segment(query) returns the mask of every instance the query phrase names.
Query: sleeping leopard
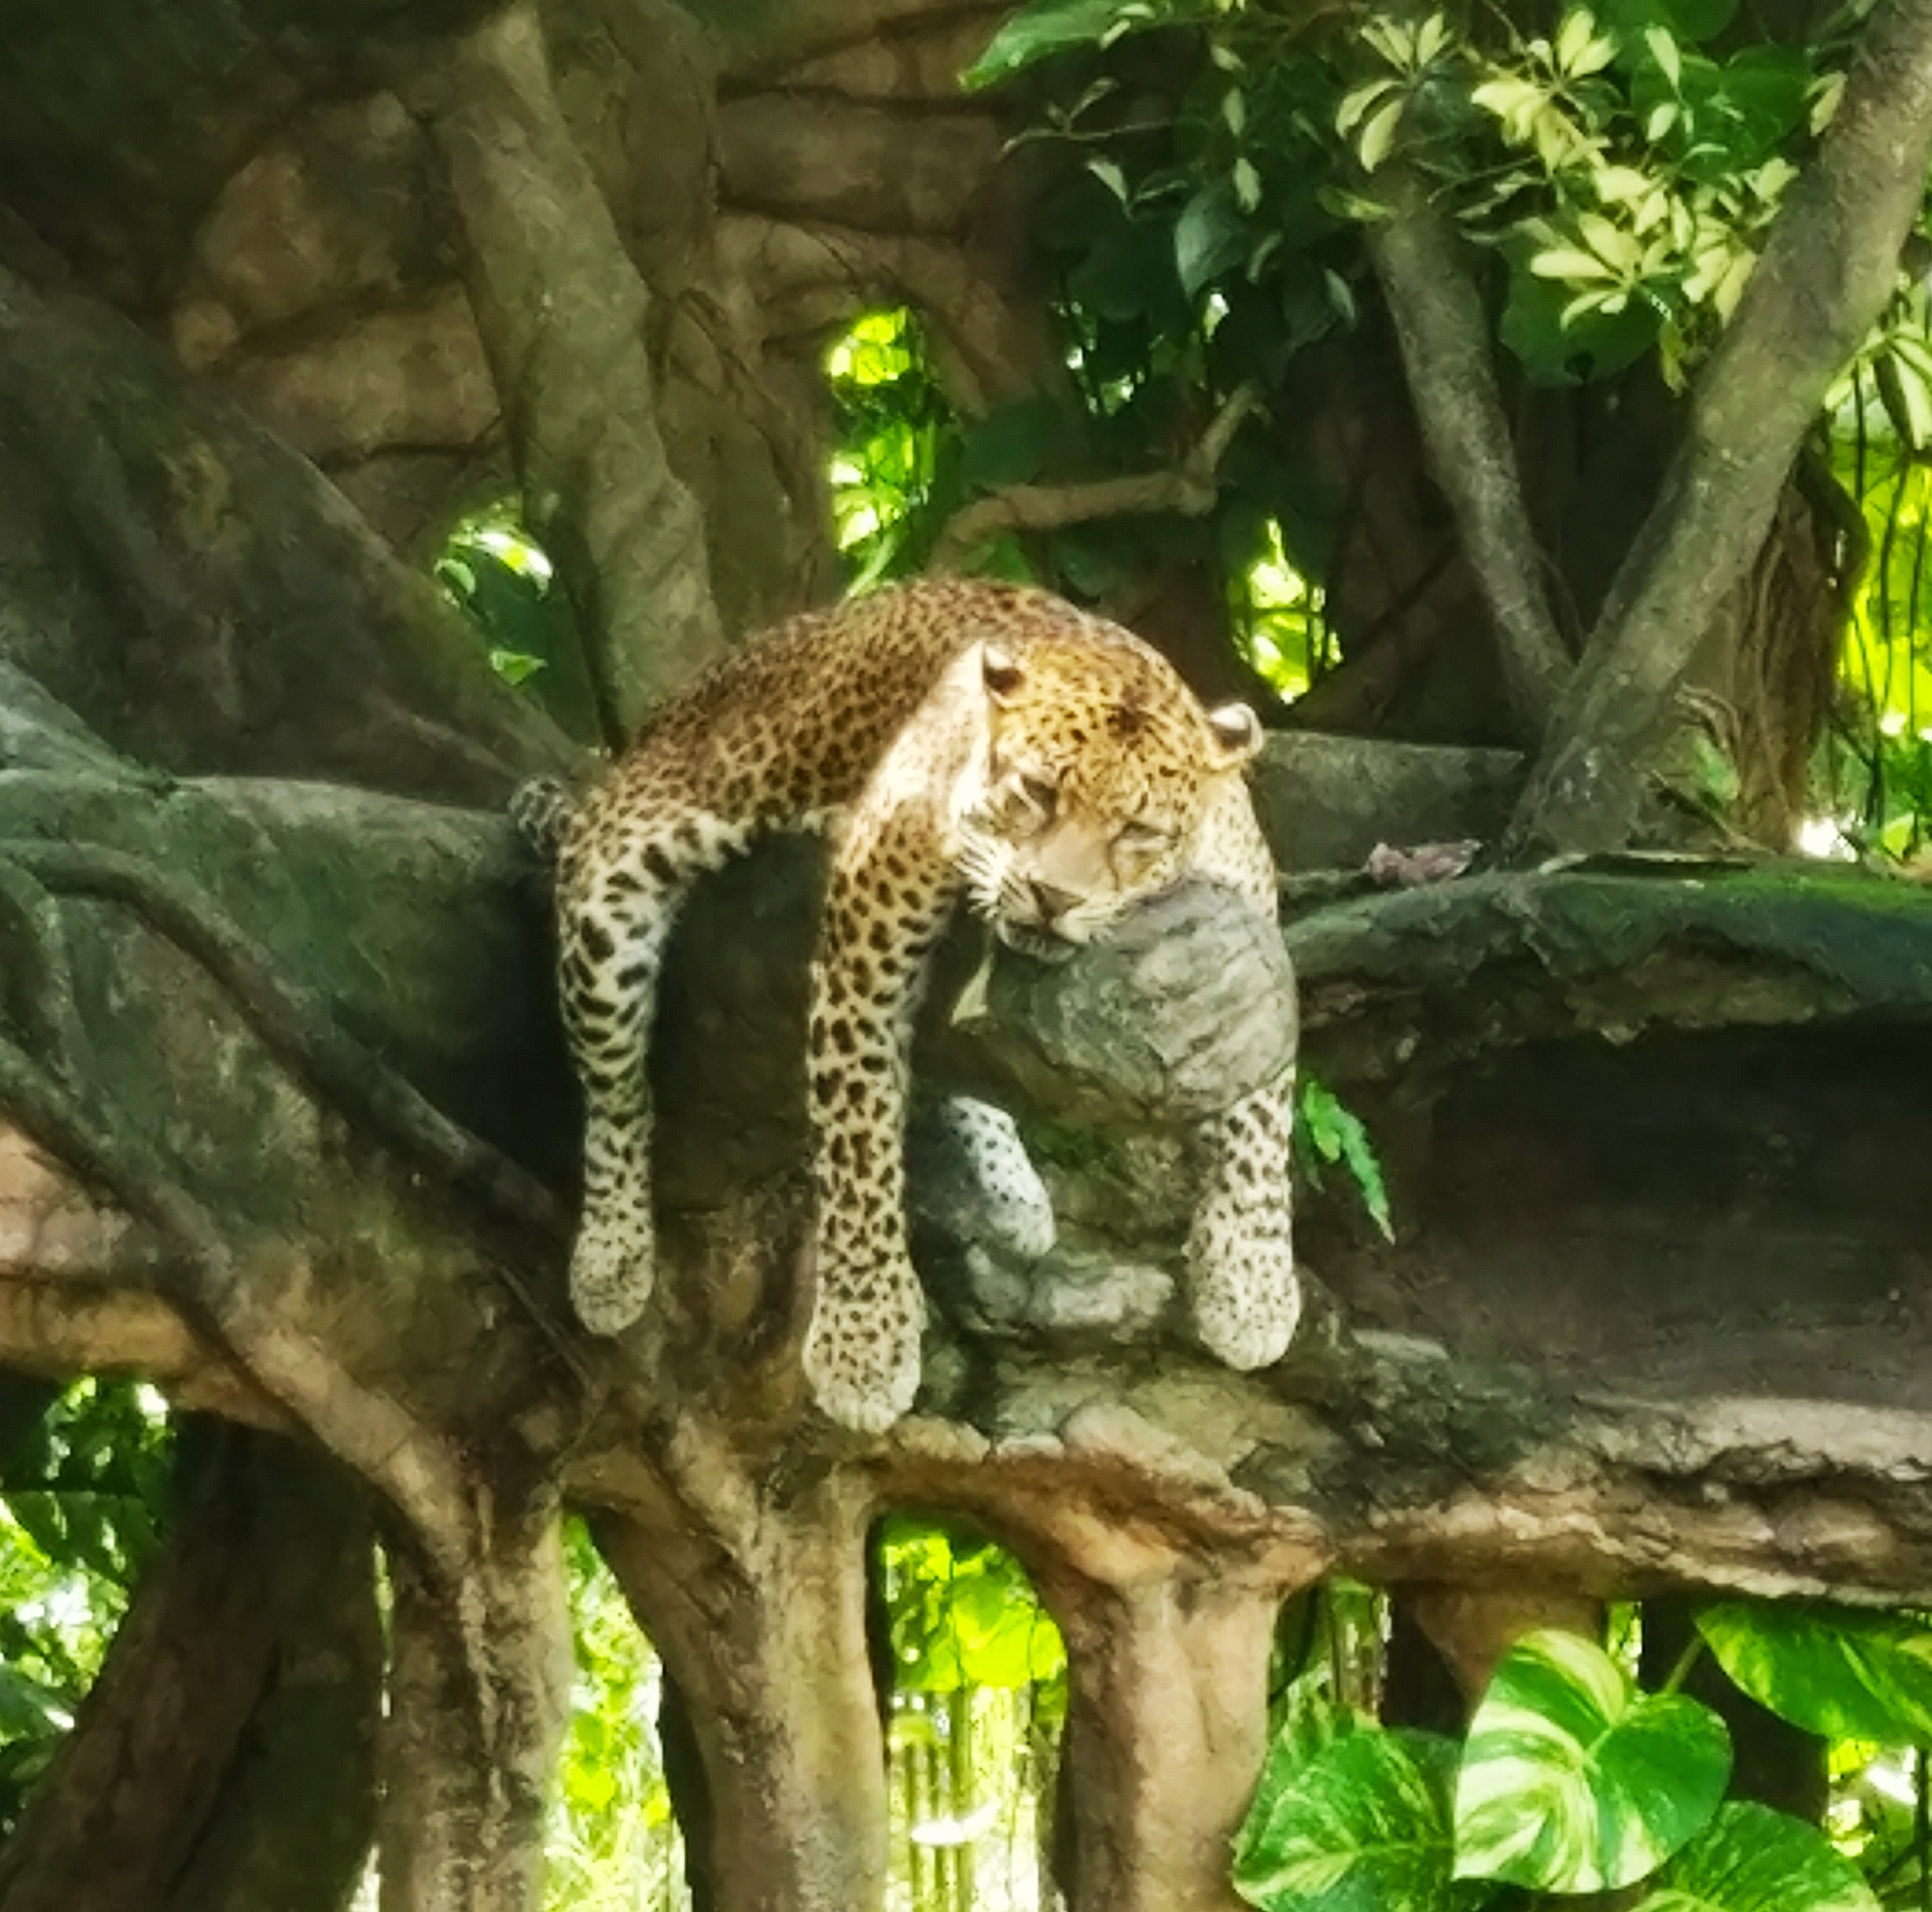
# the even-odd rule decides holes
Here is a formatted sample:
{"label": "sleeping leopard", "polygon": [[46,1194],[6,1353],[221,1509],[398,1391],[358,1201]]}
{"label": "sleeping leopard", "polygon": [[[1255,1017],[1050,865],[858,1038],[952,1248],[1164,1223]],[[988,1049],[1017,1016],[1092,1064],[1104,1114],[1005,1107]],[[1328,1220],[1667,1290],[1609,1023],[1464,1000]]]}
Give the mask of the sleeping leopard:
{"label": "sleeping leopard", "polygon": [[[1272,918],[1277,879],[1242,774],[1262,735],[1245,705],[1205,711],[1162,656],[1121,628],[1038,589],[936,576],[797,617],[726,658],[654,715],[606,779],[577,805],[521,821],[551,838],[556,855],[562,1009],[586,1105],[583,1208],[569,1271],[573,1306],[588,1330],[613,1336],[639,1316],[652,1290],[654,1247],[647,1037],[668,931],[687,886],[769,829],[808,827],[831,832],[835,857],[811,975],[807,1075],[813,1145],[815,1293],[803,1360],[814,1400],[835,1423],[876,1434],[908,1412],[918,1385],[924,1304],[909,1252],[904,1156],[911,1028],[931,952],[962,903],[1014,949],[1053,957],[1100,936],[1132,905],[1191,875],[1225,884]],[[1230,1367],[1254,1370],[1283,1355],[1298,1318],[1288,1178],[1293,1084],[1286,1077],[1205,1123],[1207,1168],[1187,1245],[1190,1313],[1201,1341]],[[1031,1174],[1008,1119],[981,1108],[967,1124],[975,1149]]]}

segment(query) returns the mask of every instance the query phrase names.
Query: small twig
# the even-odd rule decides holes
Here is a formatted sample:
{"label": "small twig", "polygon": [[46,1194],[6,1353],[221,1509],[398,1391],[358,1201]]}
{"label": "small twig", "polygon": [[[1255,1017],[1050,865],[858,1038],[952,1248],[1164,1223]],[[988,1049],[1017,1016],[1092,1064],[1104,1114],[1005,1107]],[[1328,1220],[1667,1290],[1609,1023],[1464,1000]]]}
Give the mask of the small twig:
{"label": "small twig", "polygon": [[967,504],[950,519],[934,546],[931,569],[952,569],[970,552],[1003,532],[1051,530],[1108,517],[1168,513],[1197,518],[1212,509],[1218,496],[1217,469],[1243,420],[1260,404],[1253,385],[1242,385],[1225,402],[1195,447],[1179,466],[1165,470],[1058,486],[1015,484]]}

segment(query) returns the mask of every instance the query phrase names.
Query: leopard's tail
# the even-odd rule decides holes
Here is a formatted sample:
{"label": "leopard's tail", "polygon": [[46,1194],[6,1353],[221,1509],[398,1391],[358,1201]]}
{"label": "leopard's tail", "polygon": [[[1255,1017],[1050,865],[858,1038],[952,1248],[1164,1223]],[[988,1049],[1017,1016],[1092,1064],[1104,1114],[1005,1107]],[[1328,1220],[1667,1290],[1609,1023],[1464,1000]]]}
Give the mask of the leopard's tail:
{"label": "leopard's tail", "polygon": [[576,813],[576,800],[566,786],[555,779],[542,778],[525,782],[512,793],[507,807],[511,821],[540,859],[549,864],[556,861],[564,836]]}

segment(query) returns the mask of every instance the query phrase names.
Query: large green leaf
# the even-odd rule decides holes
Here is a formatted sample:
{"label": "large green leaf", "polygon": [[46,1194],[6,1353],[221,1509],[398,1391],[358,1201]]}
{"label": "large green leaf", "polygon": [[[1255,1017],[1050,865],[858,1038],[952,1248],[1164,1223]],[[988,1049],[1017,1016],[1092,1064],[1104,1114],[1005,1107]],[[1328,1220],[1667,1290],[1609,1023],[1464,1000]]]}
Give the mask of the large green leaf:
{"label": "large green leaf", "polygon": [[1454,1743],[1430,1735],[1365,1726],[1341,1732],[1308,1757],[1267,1797],[1257,1795],[1263,1822],[1243,1830],[1234,1876],[1235,1891],[1266,1912],[1461,1912],[1481,1903],[1486,1889],[1453,1882],[1449,1801],[1456,1757]]}
{"label": "large green leaf", "polygon": [[1674,1858],[1636,1912],[1880,1912],[1880,1903],[1856,1868],[1816,1828],[1757,1803],[1728,1802],[1706,1830]]}
{"label": "large green leaf", "polygon": [[1471,1722],[1456,1793],[1457,1875],[1500,1879],[1539,1890],[1577,1893],[1622,1888],[1643,1878],[1710,1821],[1731,1771],[1728,1733],[1714,1712],[1685,1695],[1644,1696],[1600,1647],[1574,1634],[1546,1629],[1525,1637],[1501,1662]]}
{"label": "large green leaf", "polygon": [[995,85],[1052,54],[1075,48],[1096,46],[1130,33],[1165,23],[1179,11],[1166,0],[1038,0],[1015,13],[1002,26],[984,52],[962,73],[962,84],[971,89]]}
{"label": "large green leaf", "polygon": [[1288,1689],[1279,1722],[1273,1731],[1262,1773],[1235,1845],[1236,1872],[1245,1871],[1266,1833],[1277,1801],[1303,1767],[1333,1741],[1361,1728],[1365,1721],[1354,1710],[1332,1698],[1330,1675],[1325,1667],[1296,1679]]}
{"label": "large green leaf", "polygon": [[1720,1603],[1706,1607],[1697,1617],[1700,1632],[1731,1679],[1760,1704],[1805,1729],[1831,1738],[1895,1743],[1932,1741],[1932,1627],[1912,1616],[1852,1611],[1811,1604]]}

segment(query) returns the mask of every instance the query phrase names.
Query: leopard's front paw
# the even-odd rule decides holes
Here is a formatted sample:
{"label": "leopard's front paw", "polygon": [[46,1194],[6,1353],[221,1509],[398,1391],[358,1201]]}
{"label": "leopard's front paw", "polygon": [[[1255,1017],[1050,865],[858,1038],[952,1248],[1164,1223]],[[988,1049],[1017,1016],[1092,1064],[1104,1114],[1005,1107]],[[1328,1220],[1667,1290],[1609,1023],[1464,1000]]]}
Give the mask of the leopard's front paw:
{"label": "leopard's front paw", "polygon": [[1194,1218],[1188,1250],[1191,1312],[1197,1334],[1208,1350],[1233,1370],[1247,1372],[1266,1367],[1283,1358],[1294,1337],[1302,1305],[1287,1204],[1245,1203],[1220,1193],[1210,1196]]}
{"label": "leopard's front paw", "polygon": [[804,1351],[804,1368],[815,1402],[829,1418],[843,1427],[865,1434],[881,1434],[910,1410],[919,1383],[923,1301],[912,1269],[827,1269],[821,1261],[819,1290]]}
{"label": "leopard's front paw", "polygon": [[594,1334],[610,1338],[624,1331],[641,1315],[652,1292],[654,1274],[653,1242],[650,1232],[622,1215],[612,1219],[587,1215],[580,1229],[571,1257],[569,1282],[573,1309],[582,1325]]}

